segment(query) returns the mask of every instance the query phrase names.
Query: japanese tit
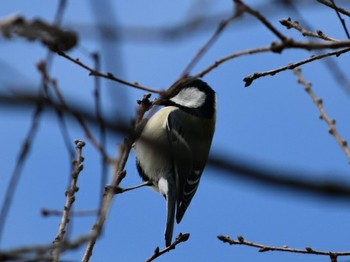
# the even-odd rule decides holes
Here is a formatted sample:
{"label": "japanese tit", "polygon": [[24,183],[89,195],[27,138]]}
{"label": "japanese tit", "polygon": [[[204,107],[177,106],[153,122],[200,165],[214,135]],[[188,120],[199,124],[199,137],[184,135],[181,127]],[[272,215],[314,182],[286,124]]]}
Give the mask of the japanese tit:
{"label": "japanese tit", "polygon": [[208,84],[198,79],[194,79],[186,83],[171,97],[164,103],[164,107],[154,114],[148,121],[143,130],[139,139],[135,142],[134,147],[136,155],[136,162],[138,171],[142,179],[149,182],[155,190],[165,197],[167,206],[167,217],[165,235],[165,240],[166,246],[171,245],[176,212],[176,222],[180,223],[198,187],[203,170],[207,161],[215,129],[216,117],[216,94]]}

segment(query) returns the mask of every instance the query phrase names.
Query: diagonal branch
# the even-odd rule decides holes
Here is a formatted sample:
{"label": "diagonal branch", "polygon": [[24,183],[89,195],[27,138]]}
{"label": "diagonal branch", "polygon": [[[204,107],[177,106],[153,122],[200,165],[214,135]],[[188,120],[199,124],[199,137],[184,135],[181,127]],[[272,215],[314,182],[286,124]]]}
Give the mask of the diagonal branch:
{"label": "diagonal branch", "polygon": [[271,32],[283,42],[287,41],[287,37],[281,33],[278,29],[271,24],[261,13],[254,9],[249,6],[242,1],[240,0],[234,0],[235,3],[241,7],[239,9],[244,11],[255,17],[263,23]]}
{"label": "diagonal branch", "polygon": [[162,92],[161,91],[143,86],[136,82],[132,83],[124,80],[115,76],[111,73],[110,72],[104,73],[101,72],[87,65],[82,62],[77,58],[75,59],[70,56],[64,52],[58,50],[57,54],[80,66],[88,71],[90,75],[105,78],[122,84],[128,86],[133,87],[137,89],[142,90],[147,92],[160,94]]}
{"label": "diagonal branch", "polygon": [[349,149],[347,141],[341,136],[336,127],[336,122],[335,120],[330,118],[325,109],[323,102],[323,100],[318,97],[317,96],[313,90],[312,87],[311,83],[307,82],[302,74],[302,72],[300,68],[294,70],[294,73],[297,75],[298,79],[298,83],[299,83],[304,86],[305,90],[309,95],[315,104],[318,108],[321,115],[320,114],[320,119],[324,120],[327,124],[329,128],[329,132],[336,140],[339,145],[346,155],[349,161],[350,161],[350,149]]}
{"label": "diagonal branch", "polygon": [[154,260],[164,254],[176,248],[176,246],[183,242],[185,242],[189,239],[190,235],[189,233],[185,233],[185,234],[180,233],[174,242],[169,246],[162,250],[159,250],[159,247],[156,248],[153,255],[145,261],[148,262],[150,262]]}

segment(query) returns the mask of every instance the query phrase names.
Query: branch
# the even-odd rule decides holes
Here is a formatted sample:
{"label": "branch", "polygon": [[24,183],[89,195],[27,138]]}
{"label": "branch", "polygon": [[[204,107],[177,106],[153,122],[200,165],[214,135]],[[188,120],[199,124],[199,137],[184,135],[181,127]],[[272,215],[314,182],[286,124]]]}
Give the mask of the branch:
{"label": "branch", "polygon": [[339,50],[332,52],[326,53],[318,55],[314,55],[304,60],[294,63],[289,64],[285,66],[275,69],[263,72],[257,72],[244,78],[243,80],[245,83],[245,87],[246,87],[250,86],[253,82],[255,80],[261,77],[269,76],[267,75],[273,76],[276,74],[286,70],[291,70],[305,64],[331,56],[339,56],[342,54],[350,51],[350,48],[346,48],[344,49]]}
{"label": "branch", "polygon": [[[49,261],[52,257],[48,257],[47,254],[52,248],[52,244],[47,244],[45,245],[37,245],[27,246],[6,250],[0,251],[0,261],[7,261],[11,260],[18,261],[42,261],[39,257],[46,256]],[[91,234],[87,235],[83,235],[72,241],[64,241],[59,249],[63,252],[67,250],[71,250],[76,249],[80,247],[91,239]],[[38,257],[32,257],[36,255]]]}
{"label": "branch", "polygon": [[[51,85],[58,99],[60,106],[54,106],[57,113],[60,118],[62,125],[64,124],[64,119],[63,121],[62,113],[66,112],[70,112],[75,118],[78,122],[82,128],[86,136],[89,140],[101,154],[105,160],[106,159],[111,160],[106,151],[104,145],[99,143],[99,142],[95,137],[89,128],[84,118],[76,111],[71,109],[71,108],[66,101],[61,92],[58,84],[56,80],[50,77],[47,71],[45,62],[40,62],[38,65],[38,69],[42,75],[44,82]],[[68,150],[71,156],[72,154],[70,148],[70,141],[67,141],[67,138],[65,140]],[[101,122],[101,117],[98,113],[96,116],[98,121]],[[66,135],[64,137],[68,137],[68,131],[62,128]],[[52,103],[49,99],[47,102]],[[64,108],[63,112],[60,107]]]}
{"label": "branch", "polygon": [[300,25],[298,21],[292,21],[291,18],[287,18],[289,19],[284,19],[280,20],[280,23],[288,29],[294,28],[295,29],[302,33],[303,36],[307,36],[322,39],[328,41],[335,41],[333,42],[340,41],[340,40],[330,37],[324,34],[321,30],[317,30],[317,32],[312,32],[304,28]]}
{"label": "branch", "polygon": [[313,91],[311,83],[308,83],[304,78],[302,74],[302,72],[300,68],[294,70],[294,73],[297,75],[298,79],[298,83],[299,83],[304,86],[305,90],[309,95],[315,104],[318,108],[321,115],[320,114],[320,119],[324,120],[327,124],[329,128],[328,131],[335,139],[342,149],[346,155],[349,161],[350,161],[350,149],[349,149],[347,141],[340,135],[336,127],[336,121],[330,118],[327,113],[325,109],[324,104],[322,99],[318,98],[314,91]]}
{"label": "branch", "polygon": [[219,66],[224,63],[228,61],[242,56],[255,54],[260,53],[268,52],[271,51],[271,47],[269,45],[268,47],[264,47],[251,49],[241,51],[227,56],[217,60],[211,65],[199,73],[194,76],[194,77],[201,78]]}
{"label": "branch", "polygon": [[89,72],[89,75],[96,76],[108,79],[122,84],[128,86],[133,87],[140,90],[147,91],[147,92],[161,94],[162,92],[158,90],[153,89],[143,86],[136,82],[134,83],[129,82],[115,76],[111,73],[110,72],[104,73],[101,72],[96,70],[80,61],[79,57],[75,59],[63,52],[59,51],[58,50],[57,54],[63,57],[76,64],[85,69]]}
{"label": "branch", "polygon": [[244,12],[246,12],[255,17],[265,25],[273,34],[283,42],[287,41],[287,37],[281,33],[278,29],[271,24],[261,13],[254,9],[249,6],[242,1],[240,0],[234,0],[235,3],[240,6],[238,8]]}
{"label": "branch", "polygon": [[159,247],[156,248],[153,255],[145,261],[148,262],[150,262],[154,260],[164,254],[176,248],[177,245],[183,242],[185,242],[189,239],[190,235],[189,233],[185,233],[185,234],[180,233],[174,242],[169,246],[162,250],[159,250]]}
{"label": "branch", "polygon": [[198,52],[185,69],[182,74],[181,77],[187,77],[189,73],[198,62],[203,56],[213,45],[217,40],[226,27],[227,27],[232,20],[240,16],[241,13],[237,9],[236,13],[231,16],[227,19],[221,21],[221,22],[212,36],[204,45]]}
{"label": "branch", "polygon": [[326,251],[314,250],[313,248],[309,247],[305,247],[305,249],[301,249],[291,248],[287,246],[280,247],[276,246],[270,246],[249,241],[245,240],[244,237],[240,236],[237,237],[237,240],[232,239],[228,236],[221,235],[217,236],[219,240],[225,243],[227,243],[231,245],[243,245],[252,247],[260,249],[257,251],[262,252],[272,251],[289,252],[294,253],[309,254],[318,255],[329,256],[332,262],[336,262],[337,261],[337,257],[342,256],[350,256],[350,251],[338,252]]}
{"label": "branch", "polygon": [[340,7],[335,6],[334,4],[326,0],[317,0],[318,2],[323,4],[337,11],[338,12],[350,17],[350,11],[347,10]]}
{"label": "branch", "polygon": [[[346,186],[346,183],[336,183],[334,179],[328,180],[318,181],[314,179],[310,180],[302,179],[305,177],[319,177],[321,173],[314,173],[299,171],[291,172],[290,170],[274,168],[268,169],[265,166],[253,165],[251,160],[245,161],[234,156],[222,155],[213,153],[209,159],[207,164],[217,169],[218,174],[224,175],[230,178],[239,178],[256,182],[262,185],[272,186],[275,188],[285,188],[291,191],[300,191],[317,196],[322,196],[330,199],[334,198],[335,201],[340,201],[337,199],[350,200],[350,187]],[[79,114],[86,121],[97,127],[99,123],[95,115],[84,109],[71,106],[69,112],[61,105],[48,100],[42,97],[19,95],[16,97],[5,95],[0,93],[0,106],[12,107],[18,109],[27,109],[39,104],[46,109],[59,109],[63,112],[70,115]],[[105,121],[105,125],[108,130],[115,134],[131,135],[137,137],[139,131],[131,129],[127,123],[120,123],[113,121]],[[339,174],[330,172],[326,175],[333,178],[337,176],[340,178]],[[78,103],[72,103],[73,105]]]}
{"label": "branch", "polygon": [[66,198],[66,202],[62,214],[61,222],[60,224],[58,233],[55,238],[53,242],[53,246],[52,257],[53,261],[59,261],[59,256],[61,252],[61,247],[63,244],[67,229],[68,224],[71,218],[71,211],[73,204],[75,201],[75,194],[78,190],[77,184],[79,175],[83,168],[83,164],[84,158],[82,154],[82,149],[85,145],[85,142],[78,140],[75,141],[77,152],[76,160],[73,163],[73,170],[71,176],[70,188],[65,192]]}
{"label": "branch", "polygon": [[350,35],[348,30],[346,24],[345,20],[342,18],[338,10],[334,0],[330,0],[337,15],[337,16],[341,23],[348,39],[350,39]]}
{"label": "branch", "polygon": [[124,141],[124,143],[120,145],[120,155],[118,160],[115,165],[115,169],[111,184],[112,187],[107,187],[102,201],[98,218],[96,222],[92,228],[92,237],[88,244],[83,257],[82,261],[86,262],[90,260],[96,242],[98,238],[101,234],[112,204],[113,199],[115,195],[114,187],[118,187],[121,182],[126,176],[125,166],[132,146],[136,138],[135,134],[138,129],[142,121],[144,115],[146,111],[150,109],[152,105],[149,100],[150,95],[145,95],[142,101],[139,101],[139,106],[134,122],[132,130],[133,130]]}

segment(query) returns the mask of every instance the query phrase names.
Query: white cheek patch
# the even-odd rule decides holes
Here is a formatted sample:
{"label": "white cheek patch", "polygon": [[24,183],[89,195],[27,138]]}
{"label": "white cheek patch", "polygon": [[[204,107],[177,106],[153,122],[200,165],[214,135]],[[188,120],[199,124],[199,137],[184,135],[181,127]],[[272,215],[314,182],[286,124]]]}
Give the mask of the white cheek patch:
{"label": "white cheek patch", "polygon": [[170,100],[179,105],[190,108],[197,108],[201,107],[204,103],[206,98],[206,94],[202,91],[195,87],[191,87],[183,89],[182,89],[177,95],[170,99]]}

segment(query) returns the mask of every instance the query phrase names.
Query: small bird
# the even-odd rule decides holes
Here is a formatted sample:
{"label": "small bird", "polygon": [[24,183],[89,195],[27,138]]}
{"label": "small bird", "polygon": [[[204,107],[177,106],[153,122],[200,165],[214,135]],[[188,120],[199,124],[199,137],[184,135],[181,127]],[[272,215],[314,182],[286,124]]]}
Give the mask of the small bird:
{"label": "small bird", "polygon": [[167,247],[171,244],[174,226],[175,214],[177,223],[180,223],[198,187],[203,170],[207,161],[215,129],[216,117],[216,95],[212,88],[206,83],[198,79],[193,79],[186,83],[171,97],[164,102],[164,107],[155,113],[147,122],[139,138],[134,144],[134,148],[136,156],[136,163],[139,174],[144,181],[151,185],[154,189],[165,197],[167,205],[167,217],[165,235],[165,242]]}

